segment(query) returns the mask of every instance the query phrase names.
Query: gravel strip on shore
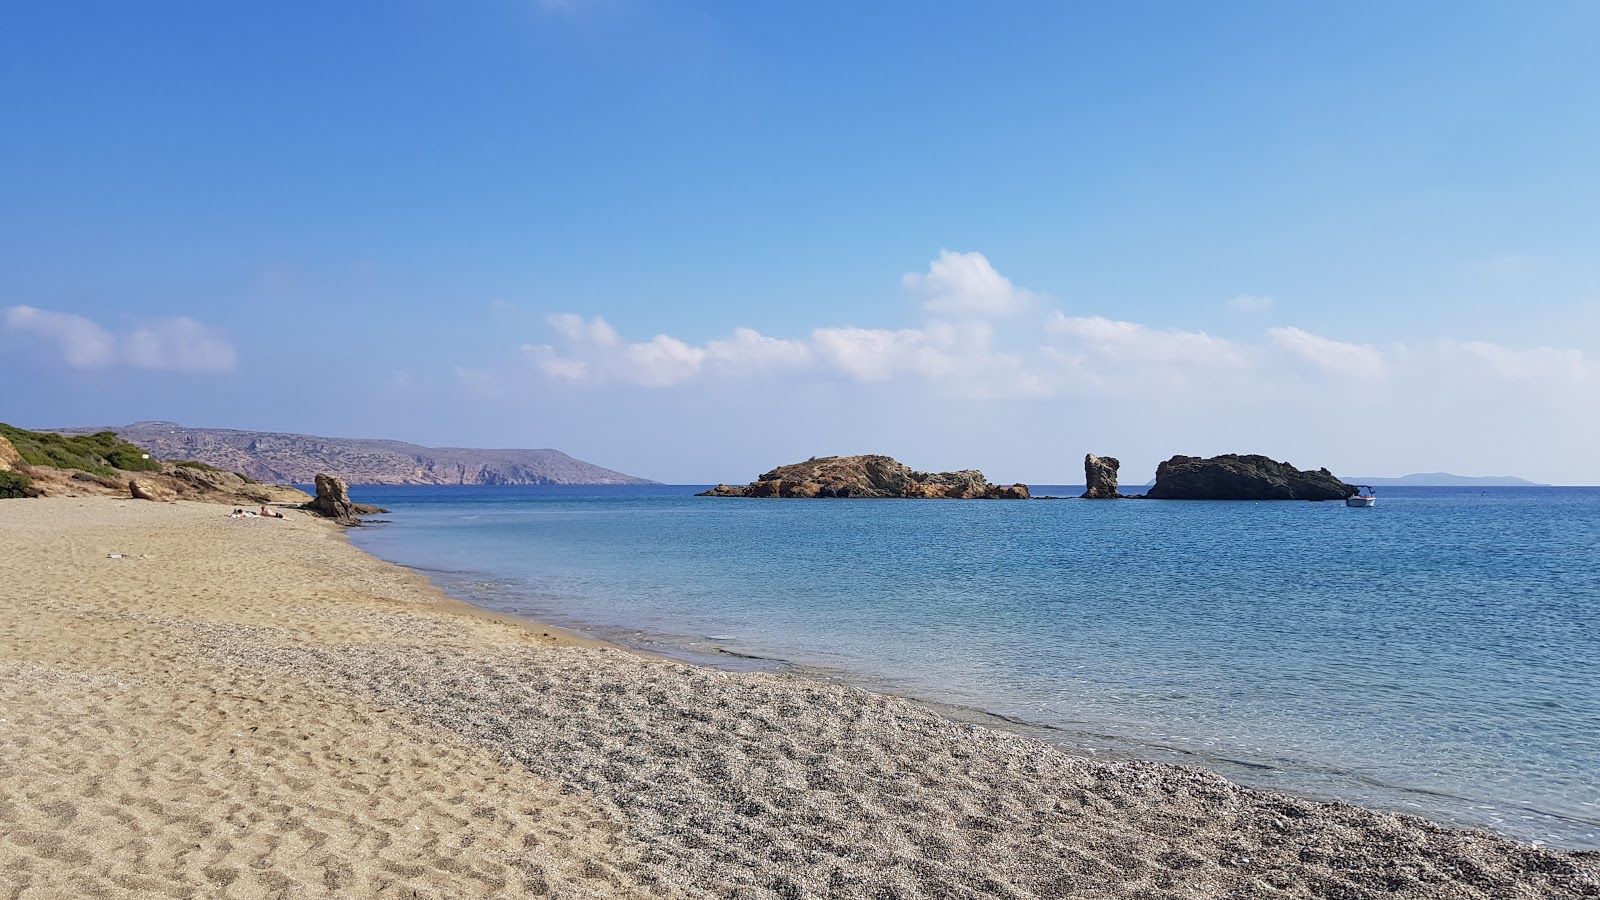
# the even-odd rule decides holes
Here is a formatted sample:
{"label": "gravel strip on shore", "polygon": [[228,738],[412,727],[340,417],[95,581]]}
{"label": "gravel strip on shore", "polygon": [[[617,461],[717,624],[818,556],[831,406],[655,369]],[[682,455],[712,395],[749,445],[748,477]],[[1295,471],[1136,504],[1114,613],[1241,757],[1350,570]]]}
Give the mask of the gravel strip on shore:
{"label": "gravel strip on shore", "polygon": [[1245,788],[1202,770],[1132,761],[1098,762],[1074,756],[1038,741],[949,720],[911,701],[785,675],[729,673],[586,648],[535,648],[486,653],[430,649],[294,648],[240,640],[225,653],[233,664],[275,667],[342,686],[499,749],[534,772],[605,800],[621,809],[656,886],[697,896],[778,897],[1509,898],[1600,897],[1600,861],[1339,803],[1322,803]]}

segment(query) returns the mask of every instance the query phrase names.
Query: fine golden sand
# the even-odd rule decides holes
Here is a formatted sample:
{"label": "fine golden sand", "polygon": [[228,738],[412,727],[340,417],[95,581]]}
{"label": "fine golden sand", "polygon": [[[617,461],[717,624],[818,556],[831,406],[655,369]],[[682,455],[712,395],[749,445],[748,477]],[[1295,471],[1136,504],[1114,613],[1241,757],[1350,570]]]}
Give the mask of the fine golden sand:
{"label": "fine golden sand", "polygon": [[1091,762],[1024,738],[951,721],[909,701],[786,676],[733,674],[639,657],[542,627],[478,614],[443,597],[421,578],[355,551],[326,524],[292,512],[284,519],[231,519],[216,505],[67,498],[0,502],[0,897],[1328,897],[1600,897],[1600,858],[1538,849],[1405,817],[1245,789],[1203,771],[1135,762]]}

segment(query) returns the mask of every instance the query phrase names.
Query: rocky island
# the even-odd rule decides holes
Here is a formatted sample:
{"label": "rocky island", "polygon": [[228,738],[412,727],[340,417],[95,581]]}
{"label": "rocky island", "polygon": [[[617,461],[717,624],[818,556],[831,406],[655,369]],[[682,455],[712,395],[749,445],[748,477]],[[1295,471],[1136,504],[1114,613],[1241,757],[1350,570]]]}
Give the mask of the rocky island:
{"label": "rocky island", "polygon": [[1326,468],[1313,471],[1302,471],[1285,462],[1278,462],[1264,456],[1224,454],[1209,459],[1176,455],[1158,465],[1155,483],[1144,496],[1150,499],[1206,500],[1342,500],[1359,492],[1357,488],[1338,479]]}
{"label": "rocky island", "polygon": [[779,467],[760,476],[756,481],[744,486],[720,485],[697,496],[771,498],[893,498],[918,499],[1030,499],[1029,488],[1023,484],[1004,486],[989,483],[980,470],[937,473],[918,472],[890,457],[878,455],[824,457]]}

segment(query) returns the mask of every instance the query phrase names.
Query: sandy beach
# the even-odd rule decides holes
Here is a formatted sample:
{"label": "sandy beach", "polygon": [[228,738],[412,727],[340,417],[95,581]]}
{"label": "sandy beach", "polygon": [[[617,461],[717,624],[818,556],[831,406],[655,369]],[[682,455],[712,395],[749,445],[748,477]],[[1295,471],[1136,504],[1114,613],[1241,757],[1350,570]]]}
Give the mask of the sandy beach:
{"label": "sandy beach", "polygon": [[703,897],[1552,898],[1600,896],[1600,854],[1549,851],[1403,816],[1247,789],[1200,769],[1084,759],[1036,741],[950,720],[907,700],[789,676],[731,673],[647,658],[541,626],[480,613],[444,597],[423,578],[354,550],[331,525],[295,511],[283,519],[229,519],[221,506],[90,498],[0,501],[0,897]]}

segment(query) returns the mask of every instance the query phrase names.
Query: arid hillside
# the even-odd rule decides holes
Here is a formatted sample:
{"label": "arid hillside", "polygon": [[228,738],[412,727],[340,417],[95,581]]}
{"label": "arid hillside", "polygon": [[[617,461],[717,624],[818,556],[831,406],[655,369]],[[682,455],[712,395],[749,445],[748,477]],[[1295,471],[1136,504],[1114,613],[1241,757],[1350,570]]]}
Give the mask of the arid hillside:
{"label": "arid hillside", "polygon": [[494,449],[430,448],[402,442],[225,429],[188,428],[172,422],[141,422],[126,426],[56,429],[59,433],[73,435],[112,430],[121,438],[148,450],[155,458],[165,460],[193,460],[246,475],[259,481],[288,484],[309,484],[317,473],[333,474],[352,484],[648,484],[654,482],[593,465],[552,449]]}

